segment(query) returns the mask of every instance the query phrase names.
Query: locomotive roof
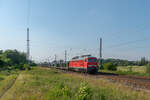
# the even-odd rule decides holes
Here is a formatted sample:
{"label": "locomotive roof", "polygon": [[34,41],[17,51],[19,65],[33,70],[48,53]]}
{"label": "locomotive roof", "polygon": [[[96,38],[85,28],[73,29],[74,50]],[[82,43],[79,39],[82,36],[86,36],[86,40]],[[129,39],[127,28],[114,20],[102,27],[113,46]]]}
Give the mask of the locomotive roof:
{"label": "locomotive roof", "polygon": [[96,58],[90,55],[83,55],[81,56],[77,56],[72,58],[72,60],[81,60],[87,58]]}
{"label": "locomotive roof", "polygon": [[81,57],[91,57],[90,53],[89,55],[81,55]]}

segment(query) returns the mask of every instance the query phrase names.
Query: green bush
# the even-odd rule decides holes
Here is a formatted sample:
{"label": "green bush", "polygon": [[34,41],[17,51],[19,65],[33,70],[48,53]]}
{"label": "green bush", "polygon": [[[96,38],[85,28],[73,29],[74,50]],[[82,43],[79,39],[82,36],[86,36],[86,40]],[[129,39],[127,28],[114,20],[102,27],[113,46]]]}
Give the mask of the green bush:
{"label": "green bush", "polygon": [[5,79],[4,78],[4,77],[0,77],[0,81]]}
{"label": "green bush", "polygon": [[62,87],[62,92],[63,96],[71,96],[71,93],[67,85],[66,86],[65,85],[63,89]]}
{"label": "green bush", "polygon": [[[63,83],[64,82],[58,82],[60,83],[56,83],[53,87],[52,89],[51,87],[51,89],[48,93],[47,95],[46,93],[47,97],[46,95],[47,99],[45,100],[49,99],[47,100],[60,100],[57,98],[61,98],[63,100],[65,100],[63,98],[70,98],[71,96],[71,92],[68,86]],[[70,99],[66,99],[68,100]]]}
{"label": "green bush", "polygon": [[129,66],[128,69],[129,72],[133,72],[132,67],[133,66]]}
{"label": "green bush", "polygon": [[89,87],[87,82],[82,82],[80,86],[79,90],[76,96],[77,96],[77,100],[91,100],[92,94],[91,88]]}
{"label": "green bush", "polygon": [[0,58],[0,67],[4,67],[4,66],[6,63],[2,60]]}
{"label": "green bush", "polygon": [[103,70],[104,69],[103,65],[100,65],[100,69]]}
{"label": "green bush", "polygon": [[106,63],[103,65],[105,70],[109,70],[116,71],[117,70],[117,66],[110,62],[108,63]]}
{"label": "green bush", "polygon": [[31,68],[28,64],[24,64],[23,68],[21,69],[24,70],[31,70]]}
{"label": "green bush", "polygon": [[37,66],[37,64],[35,63],[31,63],[30,66]]}
{"label": "green bush", "polygon": [[150,63],[148,63],[146,67],[146,72],[150,74]]}

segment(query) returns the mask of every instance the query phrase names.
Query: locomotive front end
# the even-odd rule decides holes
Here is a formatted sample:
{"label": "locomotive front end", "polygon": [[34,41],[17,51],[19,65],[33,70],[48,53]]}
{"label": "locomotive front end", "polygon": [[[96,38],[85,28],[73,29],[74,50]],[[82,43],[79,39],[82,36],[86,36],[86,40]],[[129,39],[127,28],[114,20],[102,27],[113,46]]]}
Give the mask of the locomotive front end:
{"label": "locomotive front end", "polygon": [[92,57],[87,59],[88,60],[87,67],[87,72],[90,73],[97,73],[98,71],[98,61],[96,57]]}

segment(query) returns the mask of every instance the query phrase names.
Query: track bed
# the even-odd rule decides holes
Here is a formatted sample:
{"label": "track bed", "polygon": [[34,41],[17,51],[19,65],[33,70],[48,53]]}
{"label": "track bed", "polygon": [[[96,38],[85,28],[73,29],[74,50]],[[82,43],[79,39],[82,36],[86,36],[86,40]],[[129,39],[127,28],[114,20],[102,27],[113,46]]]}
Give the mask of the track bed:
{"label": "track bed", "polygon": [[120,75],[116,74],[104,73],[98,73],[98,74],[94,76],[93,74],[93,77],[97,76],[95,77],[98,78],[103,78],[108,80],[112,82],[115,82],[123,84],[131,87],[137,90],[145,90],[150,92],[150,77],[146,77],[136,76]]}
{"label": "track bed", "polygon": [[150,92],[150,77],[134,76],[123,75],[115,74],[111,73],[99,72],[96,74],[91,74],[83,73],[68,71],[64,68],[60,68],[58,69],[63,69],[64,72],[71,73],[79,74],[83,75],[87,77],[94,78],[101,78],[107,80],[107,81],[115,83],[119,83],[130,87],[135,90],[139,91],[142,90],[148,92]]}

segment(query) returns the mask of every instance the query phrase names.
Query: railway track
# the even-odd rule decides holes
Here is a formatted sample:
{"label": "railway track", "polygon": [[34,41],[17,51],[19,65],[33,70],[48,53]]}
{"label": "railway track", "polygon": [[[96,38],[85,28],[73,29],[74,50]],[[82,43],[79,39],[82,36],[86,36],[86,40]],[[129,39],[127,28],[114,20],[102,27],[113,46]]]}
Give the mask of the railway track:
{"label": "railway track", "polygon": [[60,68],[65,72],[69,73],[73,73],[77,74],[86,75],[88,77],[95,78],[99,78],[104,79],[110,82],[115,83],[119,83],[130,87],[135,90],[139,91],[143,90],[142,91],[150,92],[150,77],[135,76],[123,75],[115,74],[111,73],[99,72],[96,74],[91,75],[93,74],[87,74],[76,72],[69,71],[64,68]]}
{"label": "railway track", "polygon": [[111,82],[117,83],[121,83],[122,84],[130,87],[136,90],[142,90],[149,91],[150,93],[150,77],[146,77],[136,76],[120,75],[116,75],[118,74],[114,75],[108,74],[108,75],[105,73],[97,73],[99,74],[95,76],[98,78],[102,78],[106,79]]}

